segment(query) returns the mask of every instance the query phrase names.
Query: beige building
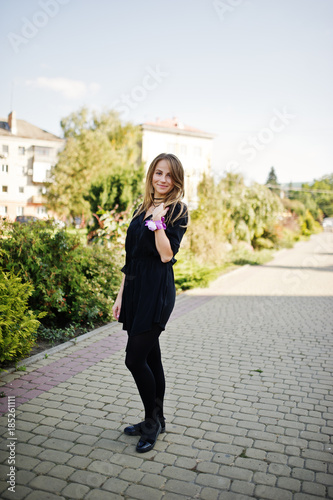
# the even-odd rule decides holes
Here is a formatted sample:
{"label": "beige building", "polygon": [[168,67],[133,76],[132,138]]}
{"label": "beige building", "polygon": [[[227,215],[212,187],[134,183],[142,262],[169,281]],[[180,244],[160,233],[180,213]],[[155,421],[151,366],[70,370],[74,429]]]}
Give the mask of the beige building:
{"label": "beige building", "polygon": [[52,166],[56,164],[58,155],[64,146],[64,140],[33,125],[23,120],[17,119],[14,111],[8,115],[8,119],[0,119],[0,216],[14,220],[17,215],[29,215],[44,219],[48,214],[43,203],[44,183],[48,180],[48,176]]}
{"label": "beige building", "polygon": [[185,200],[188,204],[190,208],[195,208],[198,202],[197,187],[203,173],[209,171],[211,165],[212,145],[214,135],[189,126],[184,124],[175,117],[174,118],[165,120],[158,120],[155,122],[146,122],[141,124],[142,132],[142,160],[146,165],[146,169],[157,155],[163,152],[172,153],[179,157],[184,167],[185,173]]}

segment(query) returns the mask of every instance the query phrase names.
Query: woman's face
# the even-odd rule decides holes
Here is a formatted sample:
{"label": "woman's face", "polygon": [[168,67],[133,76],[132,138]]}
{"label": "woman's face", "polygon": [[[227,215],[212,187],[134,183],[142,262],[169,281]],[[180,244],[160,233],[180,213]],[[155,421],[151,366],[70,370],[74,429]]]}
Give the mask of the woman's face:
{"label": "woman's face", "polygon": [[174,185],[174,183],[172,179],[170,167],[168,161],[162,158],[157,164],[153,175],[152,182],[154,190],[154,196],[162,198],[166,196],[172,189]]}

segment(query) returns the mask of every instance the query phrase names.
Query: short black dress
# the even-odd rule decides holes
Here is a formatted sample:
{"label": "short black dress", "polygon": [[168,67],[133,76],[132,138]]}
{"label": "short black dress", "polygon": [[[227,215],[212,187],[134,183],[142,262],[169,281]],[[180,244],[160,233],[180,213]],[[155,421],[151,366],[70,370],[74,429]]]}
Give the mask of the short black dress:
{"label": "short black dress", "polygon": [[[128,229],[125,243],[126,257],[126,263],[122,270],[125,275],[125,280],[120,315],[118,321],[123,323],[123,329],[127,331],[129,337],[137,335],[151,330],[154,324],[158,324],[163,331],[174,307],[176,295],[173,270],[173,265],[177,260],[173,257],[168,263],[163,263],[156,248],[154,231],[149,230],[145,223],[151,216],[144,220],[146,213],[142,213],[138,216],[133,218]],[[172,219],[182,210],[182,216],[172,225],[166,221],[167,227],[165,231],[169,239],[174,256],[178,251],[183,236],[186,230],[187,220],[187,210],[185,205],[177,204]]]}

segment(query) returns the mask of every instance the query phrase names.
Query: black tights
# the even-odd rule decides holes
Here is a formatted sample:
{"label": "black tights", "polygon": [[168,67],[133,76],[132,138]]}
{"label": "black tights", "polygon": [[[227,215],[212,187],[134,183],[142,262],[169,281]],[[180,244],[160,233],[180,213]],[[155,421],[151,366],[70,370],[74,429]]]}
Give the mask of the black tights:
{"label": "black tights", "polygon": [[126,350],[126,357],[125,362],[126,366],[131,372],[135,381],[145,409],[145,420],[150,419],[155,419],[163,417],[163,403],[165,391],[165,380],[161,357],[159,341],[159,337],[161,330],[158,325],[154,325],[152,330],[133,337],[129,337]]}

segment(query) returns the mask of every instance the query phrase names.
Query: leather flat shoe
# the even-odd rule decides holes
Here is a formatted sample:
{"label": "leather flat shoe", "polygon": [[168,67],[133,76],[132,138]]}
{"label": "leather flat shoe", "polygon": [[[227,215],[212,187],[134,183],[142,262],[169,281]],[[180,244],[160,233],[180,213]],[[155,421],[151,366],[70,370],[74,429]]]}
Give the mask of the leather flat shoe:
{"label": "leather flat shoe", "polygon": [[149,451],[153,449],[156,443],[158,437],[161,432],[161,424],[159,420],[151,429],[152,430],[146,429],[145,434],[142,435],[136,447],[136,451],[140,453],[144,453]]}
{"label": "leather flat shoe", "polygon": [[141,423],[139,423],[127,427],[124,429],[124,433],[127,435],[134,436],[141,435],[142,433],[141,427]]}
{"label": "leather flat shoe", "polygon": [[[129,426],[124,429],[124,433],[127,435],[134,436],[140,435],[143,433],[142,426],[143,426],[145,422],[140,422],[140,423]],[[159,419],[161,425],[161,429],[160,433],[164,433],[166,429],[165,422],[165,418],[163,417]]]}

